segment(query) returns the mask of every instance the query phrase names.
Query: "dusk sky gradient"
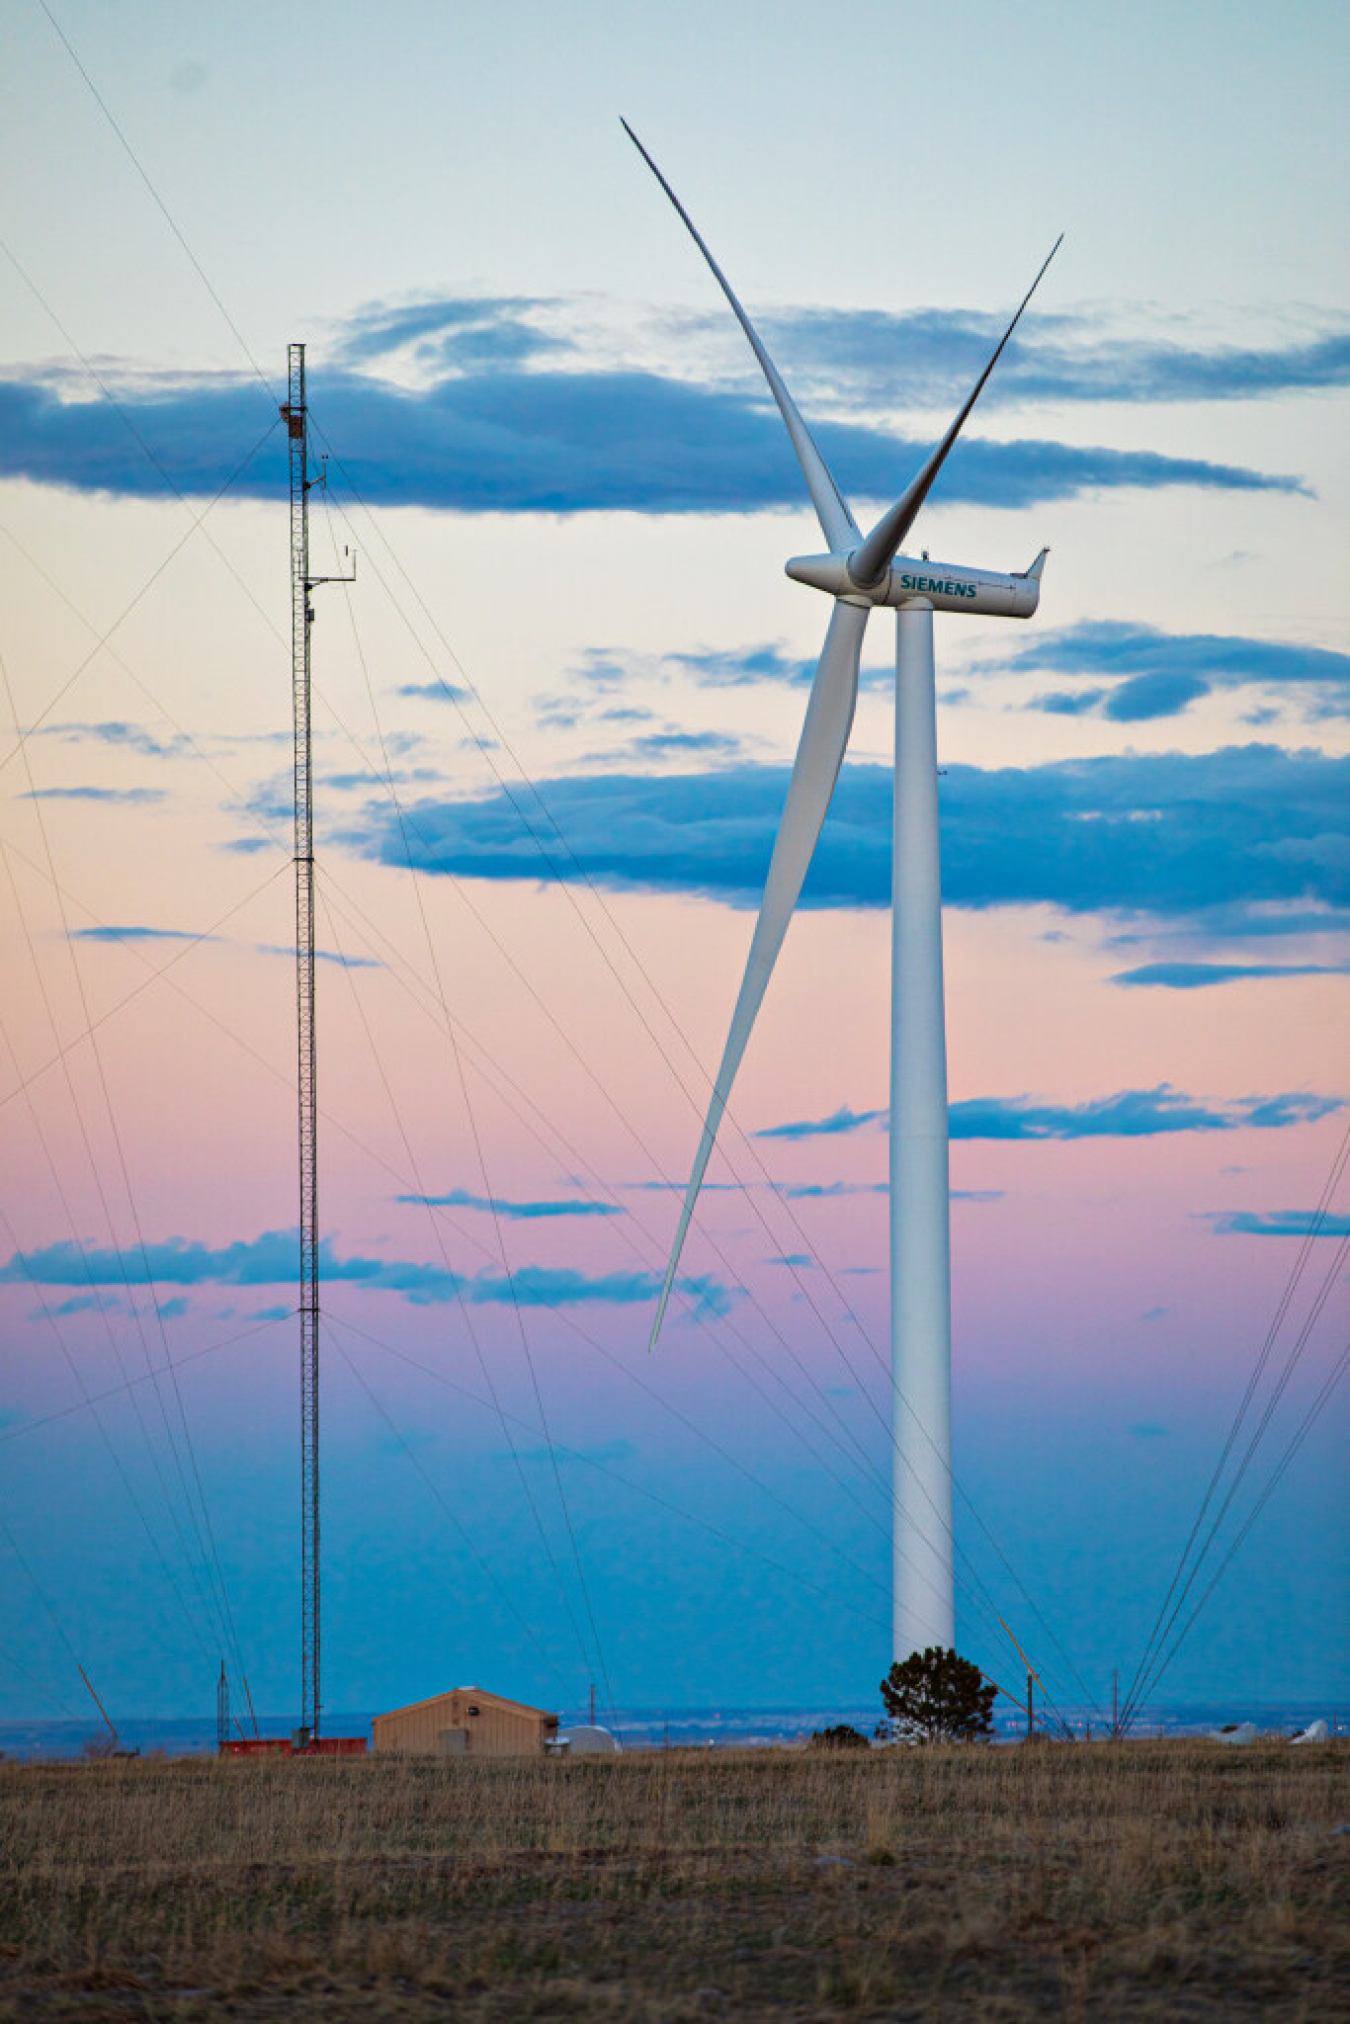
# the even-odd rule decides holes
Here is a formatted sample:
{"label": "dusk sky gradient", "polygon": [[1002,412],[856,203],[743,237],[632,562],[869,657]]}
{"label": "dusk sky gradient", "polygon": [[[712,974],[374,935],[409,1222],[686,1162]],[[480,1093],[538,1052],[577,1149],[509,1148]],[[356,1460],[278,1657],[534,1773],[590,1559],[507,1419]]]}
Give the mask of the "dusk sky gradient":
{"label": "dusk sky gradient", "polygon": [[[1189,1613],[1333,1372],[1346,1341],[1347,1186],[1301,1246],[1350,1123],[1345,1071],[1350,852],[1345,10],[1309,0],[1278,26],[1253,5],[1028,7],[862,5],[826,64],[817,8],[731,4],[274,7],[50,6],[174,225],[170,225],[38,0],[18,0],[4,82],[0,398],[0,1110],[0,1718],[87,1713],[78,1661],[116,1714],[203,1712],[222,1656],[269,1714],[298,1704],[298,1371],[286,448],[275,410],[289,341],[303,339],[327,490],[312,495],[314,565],[357,581],[320,590],[314,638],[324,1301],[324,1698],[329,1710],[386,1708],[469,1680],[548,1706],[734,1706],[865,1703],[889,1660],[886,1103],[892,626],[873,618],[851,751],[709,1175],[658,1354],[646,1353],[654,1301],[766,869],[827,607],[782,570],[821,541],[776,411],[695,250],[618,125],[624,113],[670,176],[760,327],[860,520],[904,489],[1059,230],[1066,240],[911,538],[945,559],[1018,570],[1050,544],[1039,615],[1030,623],[936,620],[950,1074],[959,1643],[997,1679],[1018,1679],[998,1608],[1068,1705],[1133,1673],[1250,1373],[1279,1318],[1239,1454],[1298,1348]],[[1320,1413],[1164,1676],[1160,1700],[1350,1699],[1344,1385]]]}

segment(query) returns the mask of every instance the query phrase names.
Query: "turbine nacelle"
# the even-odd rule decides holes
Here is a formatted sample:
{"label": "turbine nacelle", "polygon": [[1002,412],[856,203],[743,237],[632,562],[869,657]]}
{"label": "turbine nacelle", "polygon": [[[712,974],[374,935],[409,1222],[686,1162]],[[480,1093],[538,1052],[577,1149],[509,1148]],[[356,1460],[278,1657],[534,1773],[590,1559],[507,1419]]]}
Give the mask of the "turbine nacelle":
{"label": "turbine nacelle", "polygon": [[897,556],[874,585],[861,588],[850,571],[851,556],[835,553],[791,558],[784,567],[791,579],[860,605],[898,606],[920,598],[937,610],[992,616],[1030,618],[1038,607],[1042,569],[1048,550],[1043,550],[1026,572],[1007,574]]}

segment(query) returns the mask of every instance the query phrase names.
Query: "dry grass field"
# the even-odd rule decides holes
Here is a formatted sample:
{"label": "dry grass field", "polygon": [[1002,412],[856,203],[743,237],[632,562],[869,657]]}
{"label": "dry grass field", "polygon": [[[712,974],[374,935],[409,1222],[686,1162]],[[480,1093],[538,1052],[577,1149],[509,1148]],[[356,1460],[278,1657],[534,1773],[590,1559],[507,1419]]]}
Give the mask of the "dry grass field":
{"label": "dry grass field", "polygon": [[1222,1748],[1195,1743],[844,1754],[670,1752],[579,1762],[179,1761],[0,1767],[0,2016],[11,2019],[469,2020],[481,2024],[537,2019],[639,2020],[877,2018],[1001,2024],[1027,2019],[1343,2020],[1350,2016],[1350,1832],[1347,1746]]}

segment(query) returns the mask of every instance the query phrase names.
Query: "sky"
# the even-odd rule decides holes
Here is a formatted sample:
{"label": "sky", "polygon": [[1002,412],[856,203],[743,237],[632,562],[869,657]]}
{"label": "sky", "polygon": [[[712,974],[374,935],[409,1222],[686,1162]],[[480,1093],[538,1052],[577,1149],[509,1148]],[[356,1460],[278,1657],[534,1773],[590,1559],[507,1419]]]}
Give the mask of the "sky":
{"label": "sky", "polygon": [[[864,524],[901,491],[954,412],[1057,233],[1066,239],[910,540],[941,560],[1012,570],[1051,548],[1035,620],[936,619],[951,1128],[958,1644],[998,1681],[1021,1684],[1004,1617],[1060,1704],[1105,1706],[1170,1620],[1157,1701],[1350,1700],[1344,1451],[1345,1235],[1348,720],[1344,10],[1307,1],[1272,29],[1254,5],[1027,7],[860,5],[825,53],[817,8],[497,4],[193,8],[12,0],[0,135],[0,720],[3,1178],[0,1182],[0,1717],[88,1714],[82,1665],[115,1715],[198,1713],[220,1668],[278,1718],[299,1705],[297,1225],[286,448],[277,416],[289,342],[305,341],[316,448],[330,460],[310,530],[320,588],[314,640],[323,1299],[323,1680],[328,1710],[378,1710],[470,1680],[551,1707],[718,1707],[867,1704],[890,1658],[885,1140],[893,646],[885,613],[870,624],[855,732],[820,848],[746,1059],[657,1353],[646,1350],[655,1294],[751,930],[827,610],[782,564],[821,545],[796,466],[739,330],[618,119],[639,131],[726,267]],[[1219,1525],[1196,1580],[1168,1589],[1245,1395],[1248,1405],[1197,1538]]]}

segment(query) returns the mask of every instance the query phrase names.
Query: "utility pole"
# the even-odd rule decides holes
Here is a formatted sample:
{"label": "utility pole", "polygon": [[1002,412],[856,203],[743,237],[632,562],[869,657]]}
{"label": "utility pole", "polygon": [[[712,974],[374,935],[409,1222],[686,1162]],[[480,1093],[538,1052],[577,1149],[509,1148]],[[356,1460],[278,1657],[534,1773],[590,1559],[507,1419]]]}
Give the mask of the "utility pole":
{"label": "utility pole", "polygon": [[302,1670],[301,1721],[296,1740],[302,1749],[319,1738],[321,1709],[320,1680],[319,1303],[317,1174],[317,1090],[315,998],[313,802],[310,629],[314,618],[311,593],[318,584],[342,579],[310,575],[307,495],[313,484],[326,482],[326,468],[315,479],[309,476],[304,344],[288,347],[288,401],[279,411],[289,430],[294,829],[299,1128],[302,1513]]}
{"label": "utility pole", "polygon": [[1034,1675],[1029,1669],[1027,1676],[1027,1741],[1033,1740],[1035,1732]]}
{"label": "utility pole", "polygon": [[222,1658],[221,1668],[217,1686],[217,1738],[218,1754],[222,1752],[229,1739],[230,1728],[229,1691],[225,1663]]}

